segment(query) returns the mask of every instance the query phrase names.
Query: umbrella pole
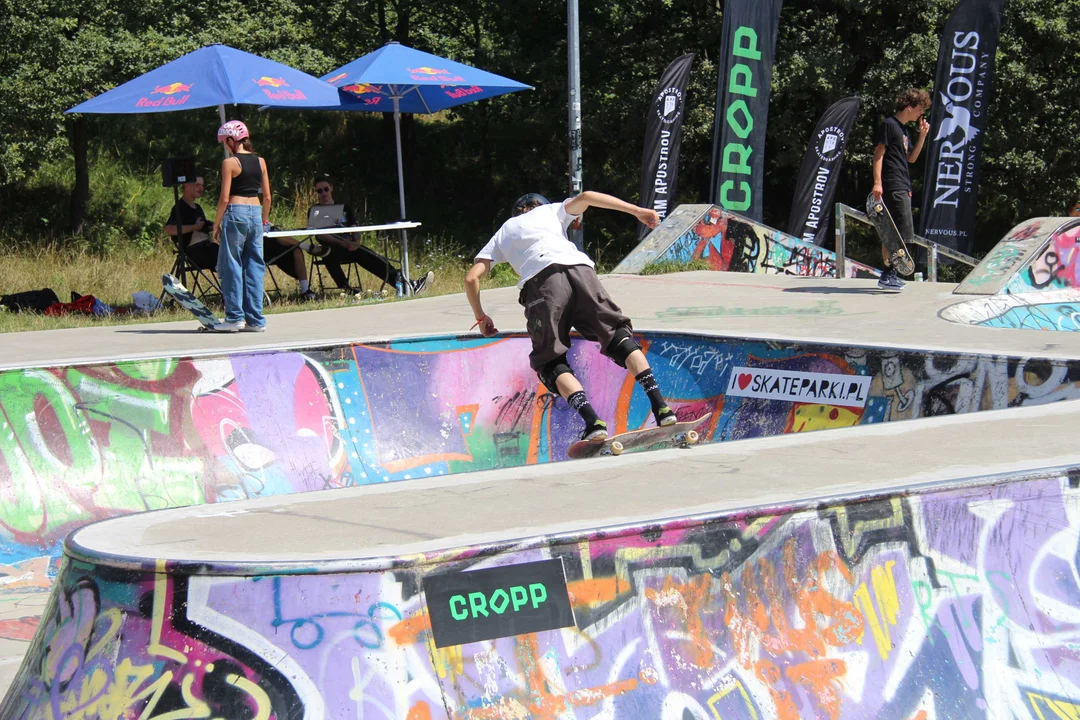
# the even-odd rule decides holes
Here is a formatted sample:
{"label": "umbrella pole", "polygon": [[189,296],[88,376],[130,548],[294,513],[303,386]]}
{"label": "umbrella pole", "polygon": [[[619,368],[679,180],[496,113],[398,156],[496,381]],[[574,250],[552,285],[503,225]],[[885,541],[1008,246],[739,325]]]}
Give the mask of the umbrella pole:
{"label": "umbrella pole", "polygon": [[[402,145],[401,143],[399,97],[393,97],[394,105],[394,113],[397,169],[399,196],[400,218],[403,223],[406,219],[405,200],[403,178]],[[407,231],[401,230],[401,252],[402,262],[401,271],[404,277],[404,287],[406,294],[411,294],[412,288],[409,276],[408,244]]]}
{"label": "umbrella pole", "polygon": [[[218,107],[219,113],[220,125],[224,125],[226,121],[226,116],[224,104],[219,104]],[[226,149],[223,142],[222,144],[223,153],[226,160],[228,157],[228,152],[227,147]]]}

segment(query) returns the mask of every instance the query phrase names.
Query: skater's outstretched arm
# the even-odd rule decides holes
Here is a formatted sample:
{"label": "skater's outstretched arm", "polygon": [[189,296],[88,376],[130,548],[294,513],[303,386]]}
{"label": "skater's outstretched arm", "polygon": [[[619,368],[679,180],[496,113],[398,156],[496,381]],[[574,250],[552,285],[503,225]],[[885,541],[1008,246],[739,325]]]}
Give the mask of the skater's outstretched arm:
{"label": "skater's outstretched arm", "polygon": [[465,291],[481,333],[486,337],[494,336],[497,331],[491,318],[487,316],[482,307],[480,299],[480,281],[488,272],[492,264],[491,260],[481,259],[476,261],[467,273],[465,279]]}
{"label": "skater's outstretched arm", "polygon": [[594,191],[586,191],[567,201],[565,206],[567,211],[573,215],[580,215],[590,207],[595,207],[616,210],[632,215],[644,224],[651,228],[655,228],[659,223],[659,217],[655,210],[636,206],[610,195]]}

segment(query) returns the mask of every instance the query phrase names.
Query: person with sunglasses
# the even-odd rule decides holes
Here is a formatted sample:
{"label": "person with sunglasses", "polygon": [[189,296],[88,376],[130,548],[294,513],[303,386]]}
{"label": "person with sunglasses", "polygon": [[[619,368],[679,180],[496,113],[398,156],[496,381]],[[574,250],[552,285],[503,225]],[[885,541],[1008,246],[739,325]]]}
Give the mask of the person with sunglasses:
{"label": "person with sunglasses", "polygon": [[263,256],[263,232],[268,229],[271,204],[271,190],[266,161],[256,154],[246,125],[240,121],[228,121],[218,129],[217,136],[228,152],[228,157],[222,161],[220,193],[213,232],[214,241],[224,240],[220,245],[217,268],[225,309],[225,321],[214,326],[218,332],[264,332],[267,322],[262,313],[265,267]]}
{"label": "person with sunglasses", "polygon": [[[361,244],[355,235],[324,235],[315,237],[322,246],[308,251],[319,257],[325,257],[324,264],[338,288],[352,292],[342,266],[350,263],[358,265],[387,284],[395,287],[399,297],[405,294],[403,273],[392,265],[389,260]],[[334,205],[334,185],[329,175],[324,174],[318,177],[315,184],[318,205]],[[412,295],[421,295],[434,279],[434,272],[430,271],[411,281]],[[343,213],[339,223],[345,227],[357,227],[356,217],[349,205],[343,205]]]}
{"label": "person with sunglasses", "polygon": [[[895,103],[895,113],[879,125],[874,139],[872,195],[878,200],[882,200],[905,243],[910,244],[915,240],[911,201],[912,193],[909,165],[917,161],[931,128],[925,116],[931,105],[930,94],[924,90],[910,87],[899,95]],[[898,292],[904,288],[904,283],[890,264],[888,250],[882,245],[885,268],[877,284],[880,289]],[[918,138],[913,144],[907,124],[918,122]]]}

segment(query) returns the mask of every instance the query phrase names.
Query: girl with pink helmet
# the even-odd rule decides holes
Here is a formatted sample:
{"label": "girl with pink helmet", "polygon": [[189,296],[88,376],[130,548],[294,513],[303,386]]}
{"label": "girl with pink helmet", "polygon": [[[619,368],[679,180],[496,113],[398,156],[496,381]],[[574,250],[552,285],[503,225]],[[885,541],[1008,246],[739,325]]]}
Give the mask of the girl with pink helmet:
{"label": "girl with pink helmet", "polygon": [[226,332],[263,332],[267,321],[262,314],[265,268],[263,257],[263,233],[268,229],[271,204],[270,182],[265,160],[255,154],[247,127],[242,121],[229,121],[220,127],[216,135],[230,153],[221,166],[221,187],[214,230],[215,239],[221,239],[217,271],[219,276],[225,308],[225,321],[214,326],[215,330]]}

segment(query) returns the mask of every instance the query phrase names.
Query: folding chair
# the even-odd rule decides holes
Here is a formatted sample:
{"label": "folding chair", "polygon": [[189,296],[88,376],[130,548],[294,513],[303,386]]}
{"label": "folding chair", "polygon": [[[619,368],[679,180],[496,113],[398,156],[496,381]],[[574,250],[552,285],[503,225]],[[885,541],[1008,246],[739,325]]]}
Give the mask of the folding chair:
{"label": "folding chair", "polygon": [[[312,255],[310,261],[308,275],[310,284],[314,287],[315,282],[318,281],[318,293],[325,293],[325,284],[323,279],[323,275],[320,269],[326,266],[329,255],[324,257],[317,257]],[[362,292],[363,289],[360,277],[360,271],[356,263],[347,262],[341,264],[345,275],[348,287],[358,292]]]}
{"label": "folding chair", "polygon": [[[222,294],[215,269],[204,269],[197,266],[186,253],[181,253],[173,237],[173,243],[176,255],[170,274],[183,280],[190,276],[189,290],[197,297],[202,299],[216,295],[220,299]],[[163,290],[159,300],[163,300],[166,292]]]}

